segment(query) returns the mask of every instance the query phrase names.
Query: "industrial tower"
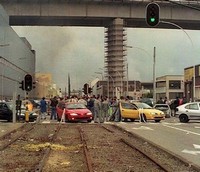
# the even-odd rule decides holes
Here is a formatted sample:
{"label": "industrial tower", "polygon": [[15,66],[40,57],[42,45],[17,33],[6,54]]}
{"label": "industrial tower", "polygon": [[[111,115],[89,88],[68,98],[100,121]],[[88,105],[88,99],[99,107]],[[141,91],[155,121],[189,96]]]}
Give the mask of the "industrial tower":
{"label": "industrial tower", "polygon": [[126,88],[124,87],[126,86],[125,81],[124,81],[127,76],[126,73],[127,68],[126,67],[126,44],[127,34],[125,29],[124,28],[124,23],[123,19],[118,18],[114,19],[110,26],[107,28],[105,28],[105,60],[104,58],[105,66],[105,76],[107,77],[108,85],[108,96],[110,97],[117,96],[118,99],[120,96],[124,96]]}

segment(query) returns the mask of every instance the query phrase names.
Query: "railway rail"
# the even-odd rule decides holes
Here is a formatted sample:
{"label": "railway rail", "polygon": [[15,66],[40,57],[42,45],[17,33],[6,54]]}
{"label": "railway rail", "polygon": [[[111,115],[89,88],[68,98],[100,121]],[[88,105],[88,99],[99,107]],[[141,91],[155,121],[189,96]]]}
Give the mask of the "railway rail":
{"label": "railway rail", "polygon": [[0,138],[0,155],[2,160],[0,162],[0,171],[12,172],[23,171],[47,172],[52,171],[56,172],[65,171],[97,172],[106,171],[117,171],[121,172],[140,171],[186,171],[195,172],[200,171],[200,168],[189,164],[172,155],[149,143],[114,125],[108,124],[67,123],[63,124],[36,124],[35,125],[27,124],[18,130],[12,132],[4,137]]}

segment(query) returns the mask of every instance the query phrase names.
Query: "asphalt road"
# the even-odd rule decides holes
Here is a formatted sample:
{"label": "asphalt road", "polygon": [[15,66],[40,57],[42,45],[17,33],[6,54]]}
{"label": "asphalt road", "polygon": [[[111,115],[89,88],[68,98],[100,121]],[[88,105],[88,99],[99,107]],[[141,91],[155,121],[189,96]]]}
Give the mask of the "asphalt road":
{"label": "asphalt road", "polygon": [[116,124],[123,128],[124,128],[129,131],[134,133],[156,144],[173,153],[178,155],[192,164],[198,165],[200,168],[200,121],[191,121],[188,123],[180,123],[178,119],[174,117],[167,119],[166,120],[159,123],[151,122],[144,123],[136,122],[120,122]]}

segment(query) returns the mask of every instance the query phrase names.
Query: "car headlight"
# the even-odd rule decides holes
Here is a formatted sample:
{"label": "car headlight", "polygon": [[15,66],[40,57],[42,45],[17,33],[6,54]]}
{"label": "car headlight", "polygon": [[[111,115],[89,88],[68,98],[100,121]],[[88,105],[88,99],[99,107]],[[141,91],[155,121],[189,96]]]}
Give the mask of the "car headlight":
{"label": "car headlight", "polygon": [[163,112],[159,113],[162,115],[165,115],[165,113]]}
{"label": "car headlight", "polygon": [[151,115],[156,115],[156,113],[154,112],[150,112]]}
{"label": "car headlight", "polygon": [[69,114],[72,116],[77,116],[79,114],[73,113]]}

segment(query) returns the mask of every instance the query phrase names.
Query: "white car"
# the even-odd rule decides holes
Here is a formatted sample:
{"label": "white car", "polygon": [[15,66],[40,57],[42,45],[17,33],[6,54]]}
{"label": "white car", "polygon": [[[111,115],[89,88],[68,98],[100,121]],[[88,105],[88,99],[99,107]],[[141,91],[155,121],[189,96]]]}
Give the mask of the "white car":
{"label": "white car", "polygon": [[152,107],[154,108],[164,112],[166,118],[170,118],[171,117],[171,113],[172,113],[169,105],[167,104],[156,104]]}
{"label": "white car", "polygon": [[190,120],[200,120],[200,102],[190,102],[192,103],[188,103],[178,106],[176,109],[176,116],[179,118],[180,122],[186,123]]}

